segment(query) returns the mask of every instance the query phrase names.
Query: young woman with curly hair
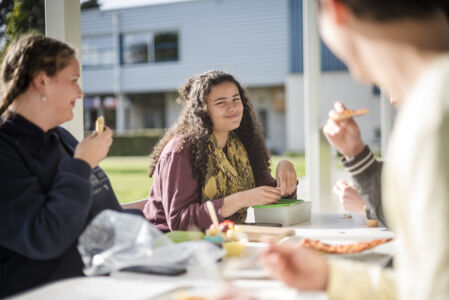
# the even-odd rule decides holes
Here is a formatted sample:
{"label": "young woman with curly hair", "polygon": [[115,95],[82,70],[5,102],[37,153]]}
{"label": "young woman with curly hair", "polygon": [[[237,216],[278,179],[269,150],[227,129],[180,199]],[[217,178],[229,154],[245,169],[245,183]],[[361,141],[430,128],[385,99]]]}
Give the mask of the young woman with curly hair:
{"label": "young woman with curly hair", "polygon": [[168,131],[155,148],[150,158],[149,176],[155,178],[144,211],[145,216],[162,231],[183,230],[194,227],[204,230],[212,223],[205,205],[207,201],[212,201],[220,222],[227,218],[239,223],[245,222],[247,208],[254,205],[261,205],[276,202],[282,197],[296,197],[297,179],[293,164],[287,161],[282,161],[277,165],[276,180],[271,177],[269,167],[269,153],[264,141],[261,127],[255,117],[252,106],[239,82],[232,75],[219,71],[209,71],[189,79],[179,90],[180,100],[185,106],[176,124]]}

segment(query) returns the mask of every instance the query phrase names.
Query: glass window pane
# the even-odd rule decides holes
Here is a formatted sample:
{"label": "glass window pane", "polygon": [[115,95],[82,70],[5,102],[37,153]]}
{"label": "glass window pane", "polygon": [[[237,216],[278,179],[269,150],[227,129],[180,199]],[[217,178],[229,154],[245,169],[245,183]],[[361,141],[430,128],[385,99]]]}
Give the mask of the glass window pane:
{"label": "glass window pane", "polygon": [[[111,66],[114,62],[114,54],[112,34],[107,36],[83,37],[81,47],[82,51],[82,62],[83,66],[87,67],[100,66]],[[107,57],[102,57],[106,54],[107,52]]]}
{"label": "glass window pane", "polygon": [[155,35],[154,39],[155,59],[156,62],[167,61],[178,61],[178,33],[160,33]]}
{"label": "glass window pane", "polygon": [[122,57],[123,64],[144,63],[148,62],[148,47],[149,49],[148,40],[148,34],[127,34],[122,36],[122,50],[123,48]]}

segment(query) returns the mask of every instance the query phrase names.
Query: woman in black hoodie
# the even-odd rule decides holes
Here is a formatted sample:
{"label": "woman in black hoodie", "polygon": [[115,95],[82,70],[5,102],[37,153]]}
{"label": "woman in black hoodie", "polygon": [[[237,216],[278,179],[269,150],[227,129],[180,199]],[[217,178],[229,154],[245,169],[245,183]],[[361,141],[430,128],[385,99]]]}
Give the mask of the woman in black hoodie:
{"label": "woman in black hoodie", "polygon": [[74,50],[64,43],[41,35],[31,35],[22,38],[10,46],[1,66],[0,81],[1,90],[0,99],[0,245],[0,298],[58,279],[82,275],[82,262],[76,246],[78,237],[93,217],[104,209],[121,210],[106,174],[97,166],[106,156],[112,141],[112,131],[106,127],[104,133],[87,137],[79,143],[70,133],[58,126],[72,119],[75,100],[83,98],[83,93],[78,83],[80,71]]}

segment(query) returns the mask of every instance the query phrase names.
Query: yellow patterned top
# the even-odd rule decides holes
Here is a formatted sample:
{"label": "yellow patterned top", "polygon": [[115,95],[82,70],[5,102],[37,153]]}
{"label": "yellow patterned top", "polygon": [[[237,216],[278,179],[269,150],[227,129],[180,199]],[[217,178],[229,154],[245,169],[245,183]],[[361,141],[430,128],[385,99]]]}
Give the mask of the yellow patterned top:
{"label": "yellow patterned top", "polygon": [[[227,156],[219,146],[215,136],[211,134],[209,145],[210,154],[207,165],[207,173],[204,185],[202,188],[202,201],[204,202],[213,199],[220,199],[235,193],[251,189],[255,187],[255,182],[252,168],[249,161],[247,152],[244,146],[235,133],[230,132],[226,145],[227,147]],[[237,223],[243,223],[246,218],[247,209],[243,208],[228,218]]]}

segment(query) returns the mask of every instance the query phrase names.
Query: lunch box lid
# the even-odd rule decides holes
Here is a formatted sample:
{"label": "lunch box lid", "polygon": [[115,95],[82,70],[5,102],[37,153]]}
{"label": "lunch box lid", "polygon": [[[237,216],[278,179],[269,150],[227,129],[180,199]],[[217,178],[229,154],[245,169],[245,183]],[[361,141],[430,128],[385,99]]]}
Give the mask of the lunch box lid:
{"label": "lunch box lid", "polygon": [[277,202],[272,204],[264,205],[259,205],[253,207],[255,208],[270,208],[287,207],[297,205],[304,202],[303,200],[297,199],[281,199]]}

